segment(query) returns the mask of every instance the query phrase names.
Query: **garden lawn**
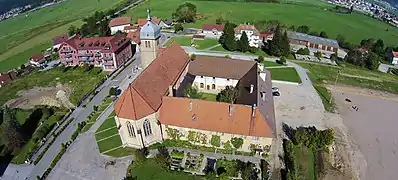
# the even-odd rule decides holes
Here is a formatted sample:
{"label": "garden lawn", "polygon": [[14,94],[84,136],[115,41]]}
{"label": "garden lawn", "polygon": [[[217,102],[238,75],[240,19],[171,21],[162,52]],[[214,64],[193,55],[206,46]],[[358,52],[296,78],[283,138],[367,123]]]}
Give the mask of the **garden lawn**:
{"label": "garden lawn", "polygon": [[315,162],[315,156],[314,152],[310,149],[302,145],[297,145],[299,146],[295,146],[294,156],[296,160],[295,162],[296,170],[296,171],[301,178],[298,179],[314,180],[316,179]]}
{"label": "garden lawn", "polygon": [[120,147],[122,144],[121,140],[119,135],[117,135],[112,137],[111,137],[105,140],[98,142],[98,140],[101,140],[99,139],[95,139],[97,140],[97,145],[98,143],[99,150],[101,153],[112,149],[115,148]]}
{"label": "garden lawn", "polygon": [[286,81],[291,82],[300,83],[302,82],[297,72],[294,67],[290,68],[291,67],[287,68],[272,68],[266,69],[270,71],[272,80]]}
{"label": "garden lawn", "polygon": [[348,64],[343,64],[342,67],[338,67],[322,65],[305,63],[296,63],[305,68],[309,70],[308,75],[313,83],[318,84],[326,83],[330,84],[334,84],[337,75],[340,70],[340,74],[337,83],[347,85],[373,89],[378,90],[386,91],[394,93],[398,93],[398,76],[393,75],[380,72],[376,71],[378,70],[373,71],[363,68],[358,67]]}
{"label": "garden lawn", "polygon": [[213,101],[218,101],[216,99],[217,95],[216,94],[206,93],[201,93],[202,97],[206,100]]}
{"label": "garden lawn", "polygon": [[162,168],[160,164],[156,163],[154,159],[147,159],[143,164],[137,167],[132,165],[128,168],[128,173],[127,171],[128,176],[130,174],[140,180],[189,180],[202,179],[201,176],[197,177],[187,174],[182,171],[176,172],[178,171],[167,171]]}
{"label": "garden lawn", "polygon": [[209,48],[213,46],[217,45],[220,43],[216,40],[218,39],[204,39],[202,40],[196,40],[194,41],[195,45],[196,48],[199,49],[204,49]]}
{"label": "garden lawn", "polygon": [[123,157],[131,155],[133,155],[136,149],[131,148],[127,147],[123,148],[124,147],[120,147],[120,148],[110,151],[104,154],[106,155],[114,157]]}
{"label": "garden lawn", "polygon": [[270,61],[264,60],[263,63],[265,67],[270,67],[283,66],[282,64],[277,63],[274,61]]}
{"label": "garden lawn", "polygon": [[114,111],[101,125],[97,130],[96,132],[99,132],[107,129],[110,128],[116,127],[116,123],[114,118],[115,114]]}
{"label": "garden lawn", "polygon": [[167,46],[171,45],[172,42],[174,42],[180,45],[181,46],[191,46],[192,37],[173,37],[171,38],[167,41],[165,45]]}
{"label": "garden lawn", "polygon": [[118,132],[117,127],[113,127],[115,128],[112,128],[108,130],[98,133],[95,134],[96,139],[99,140],[103,139],[104,138],[109,137],[113,135],[118,134]]}
{"label": "garden lawn", "polygon": [[[340,14],[326,10],[322,2],[308,1],[304,1],[308,4],[284,4],[245,2],[217,1],[194,1],[187,1],[197,6],[197,11],[201,17],[194,23],[184,24],[185,27],[201,28],[202,24],[214,24],[216,19],[221,16],[228,20],[238,24],[248,22],[253,23],[262,20],[280,20],[283,24],[296,26],[305,25],[310,27],[311,31],[325,31],[330,38],[336,38],[337,34],[342,34],[350,42],[358,44],[362,39],[369,38],[380,38],[388,45],[394,45],[398,40],[398,28],[393,27],[383,22],[359,13],[345,14]],[[158,0],[154,1],[147,1],[136,8],[128,10],[127,13],[134,21],[138,18],[146,18],[146,11],[147,7],[151,7],[151,15],[156,16],[162,19],[172,19],[172,13],[176,10],[178,6],[186,2],[185,0]],[[261,32],[265,29],[259,29]]]}
{"label": "garden lawn", "polygon": [[75,69],[71,68],[65,72],[62,71],[62,68],[58,67],[50,70],[41,72],[35,71],[25,76],[19,78],[4,86],[0,90],[0,105],[4,104],[7,101],[16,97],[18,91],[30,89],[34,87],[51,87],[55,86],[59,83],[70,88],[71,92],[69,100],[74,104],[75,104],[87,93],[94,89],[97,83],[98,84],[109,72],[104,72],[99,68],[95,68],[88,72],[84,68],[80,67]]}

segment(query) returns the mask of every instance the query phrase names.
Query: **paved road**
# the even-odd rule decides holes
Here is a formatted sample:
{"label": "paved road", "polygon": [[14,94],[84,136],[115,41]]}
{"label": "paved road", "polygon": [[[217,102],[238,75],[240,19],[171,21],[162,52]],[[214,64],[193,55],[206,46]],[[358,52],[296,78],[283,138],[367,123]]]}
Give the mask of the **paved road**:
{"label": "paved road", "polygon": [[58,136],[56,140],[52,145],[47,151],[39,163],[34,167],[32,171],[27,178],[28,179],[35,180],[37,175],[41,176],[48,167],[51,162],[58,153],[60,149],[61,144],[69,141],[71,136],[76,129],[77,128],[77,124],[81,122],[86,120],[89,115],[92,111],[94,105],[99,105],[109,93],[109,89],[113,86],[124,86],[128,85],[128,78],[135,66],[138,66],[140,62],[139,53],[137,53],[136,60],[127,67],[118,75],[113,80],[110,78],[99,88],[99,92],[93,99],[93,100],[86,105],[86,108],[82,108],[80,107],[75,110],[69,118],[74,118],[73,122]]}

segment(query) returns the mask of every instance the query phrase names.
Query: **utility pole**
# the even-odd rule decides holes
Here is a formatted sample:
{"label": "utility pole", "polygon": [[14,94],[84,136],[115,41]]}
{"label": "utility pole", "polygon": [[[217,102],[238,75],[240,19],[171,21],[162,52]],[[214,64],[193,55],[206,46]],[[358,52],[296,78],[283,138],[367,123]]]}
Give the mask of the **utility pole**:
{"label": "utility pole", "polygon": [[[340,69],[337,73],[336,78],[334,83],[334,87],[333,88],[335,89],[338,79],[340,73]],[[331,96],[329,100],[329,104],[331,104],[333,97],[331,93]]]}

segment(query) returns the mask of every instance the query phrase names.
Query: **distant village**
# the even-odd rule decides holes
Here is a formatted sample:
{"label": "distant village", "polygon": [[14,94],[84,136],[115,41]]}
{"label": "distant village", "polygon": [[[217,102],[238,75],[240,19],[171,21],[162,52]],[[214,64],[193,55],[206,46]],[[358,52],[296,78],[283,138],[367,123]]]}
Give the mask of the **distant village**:
{"label": "distant village", "polygon": [[14,8],[2,14],[0,14],[0,21],[1,21],[17,16],[22,13],[29,11],[33,11],[46,7],[54,5],[58,3],[66,1],[67,0],[54,0],[54,1],[46,3],[45,2],[37,4],[31,4],[20,7]]}

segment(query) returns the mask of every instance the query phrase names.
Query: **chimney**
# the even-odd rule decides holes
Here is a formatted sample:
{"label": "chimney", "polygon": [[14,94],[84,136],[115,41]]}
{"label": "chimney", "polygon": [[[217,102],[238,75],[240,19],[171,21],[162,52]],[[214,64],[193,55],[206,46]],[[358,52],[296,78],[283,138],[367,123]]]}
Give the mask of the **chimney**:
{"label": "chimney", "polygon": [[255,111],[257,108],[256,104],[253,104],[252,109],[252,117],[255,117]]}
{"label": "chimney", "polygon": [[173,93],[173,88],[170,84],[168,91],[169,89],[169,95],[167,95],[173,97],[174,96]]}
{"label": "chimney", "polygon": [[254,90],[254,85],[252,83],[250,86],[250,94],[252,94]]}
{"label": "chimney", "polygon": [[192,112],[192,100],[190,100],[190,105],[189,103],[190,107],[190,112]]}

